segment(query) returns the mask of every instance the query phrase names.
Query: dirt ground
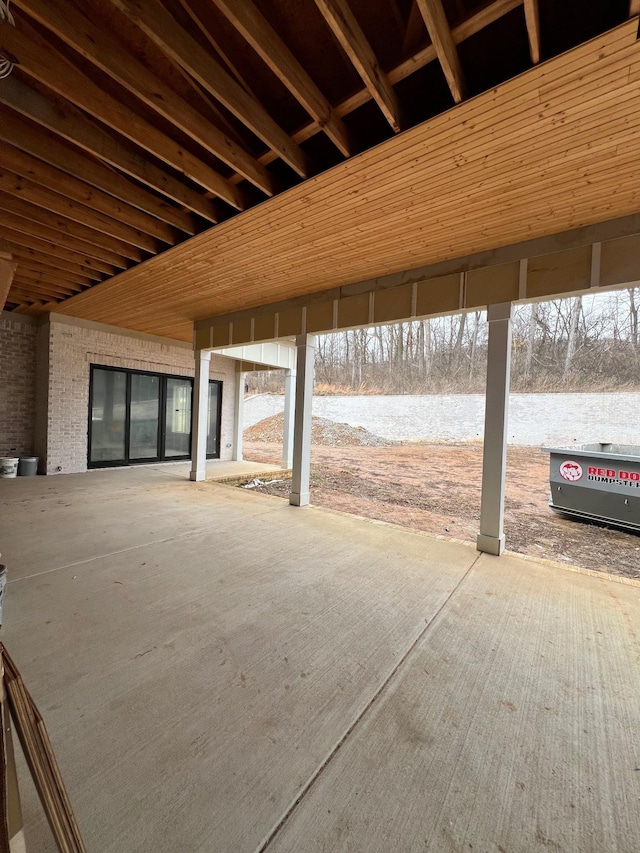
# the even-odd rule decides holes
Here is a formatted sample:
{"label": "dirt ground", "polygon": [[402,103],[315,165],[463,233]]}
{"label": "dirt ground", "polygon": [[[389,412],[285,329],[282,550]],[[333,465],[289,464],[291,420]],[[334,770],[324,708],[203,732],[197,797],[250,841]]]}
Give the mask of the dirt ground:
{"label": "dirt ground", "polygon": [[[312,450],[311,500],[314,505],[340,510],[474,543],[479,527],[482,444],[434,444],[422,443],[396,444],[384,441],[364,430],[314,419],[314,443]],[[575,521],[559,516],[548,508],[549,486],[549,456],[538,448],[513,446],[508,450],[505,520],[506,548],[523,554],[640,579],[640,535]],[[277,415],[245,431],[244,457],[253,461],[280,464],[282,445],[272,439],[282,434]],[[288,497],[291,481],[287,480],[253,490]]]}

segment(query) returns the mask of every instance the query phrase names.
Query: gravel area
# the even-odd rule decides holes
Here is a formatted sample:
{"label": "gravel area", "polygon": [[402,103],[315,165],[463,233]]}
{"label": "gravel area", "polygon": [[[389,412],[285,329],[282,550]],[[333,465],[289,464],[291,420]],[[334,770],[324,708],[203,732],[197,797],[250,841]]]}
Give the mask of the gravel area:
{"label": "gravel area", "polygon": [[[394,445],[393,441],[374,435],[363,427],[353,427],[346,423],[339,423],[323,418],[313,416],[312,421],[312,443],[317,445],[334,446],[353,446],[384,447]],[[258,423],[244,431],[244,441],[251,442],[268,442],[277,443],[282,441],[284,425],[284,414],[277,414]]]}

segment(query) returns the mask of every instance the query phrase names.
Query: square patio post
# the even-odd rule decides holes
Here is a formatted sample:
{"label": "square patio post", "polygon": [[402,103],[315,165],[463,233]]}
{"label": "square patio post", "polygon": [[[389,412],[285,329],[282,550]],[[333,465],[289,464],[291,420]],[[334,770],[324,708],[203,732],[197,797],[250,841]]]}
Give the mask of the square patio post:
{"label": "square patio post", "polygon": [[243,461],[243,455],[244,404],[245,392],[246,372],[238,369],[236,373],[235,403],[233,452],[232,457],[234,461]]}
{"label": "square patio post", "polygon": [[292,489],[289,500],[290,504],[296,506],[304,506],[309,504],[310,496],[310,462],[312,415],[312,405],[314,378],[315,336],[305,334],[296,337],[297,363],[294,437],[292,475]]}
{"label": "square patio post", "polygon": [[195,371],[193,404],[194,408],[193,417],[193,426],[191,450],[192,465],[190,475],[190,481],[204,481],[206,477],[206,453],[208,426],[209,374],[211,351],[199,350],[195,352]]}
{"label": "square patio post", "polygon": [[489,305],[487,314],[489,332],[486,389],[480,531],[477,540],[477,550],[499,556],[504,549],[505,539],[503,530],[506,464],[508,406],[510,377],[512,323],[512,302]]}
{"label": "square patio post", "polygon": [[286,469],[292,468],[293,462],[294,430],[296,375],[296,371],[288,368],[285,372],[283,442],[282,467]]}

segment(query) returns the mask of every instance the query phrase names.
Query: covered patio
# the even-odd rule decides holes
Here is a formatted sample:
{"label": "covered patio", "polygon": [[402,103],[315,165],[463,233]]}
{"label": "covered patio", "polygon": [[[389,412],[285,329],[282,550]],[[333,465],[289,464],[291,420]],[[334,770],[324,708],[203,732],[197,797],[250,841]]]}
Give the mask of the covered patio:
{"label": "covered patio", "polygon": [[[226,853],[342,851],[629,851],[640,849],[638,584],[504,555],[504,487],[512,305],[640,282],[640,81],[639,0],[285,0],[0,0],[0,392],[0,454],[40,459],[40,477],[0,480],[2,558],[11,573],[2,635],[45,717],[89,850]],[[481,518],[475,547],[307,506],[315,334],[486,308],[490,327]],[[206,481],[209,470],[241,461],[243,373],[254,365],[288,371],[283,464],[293,469],[290,505]],[[28,851],[54,850],[28,780],[22,780]]]}
{"label": "covered patio", "polygon": [[[215,484],[187,482],[188,466],[172,465],[0,482],[3,505],[3,559],[11,566],[3,638],[19,664],[48,725],[88,849],[102,851],[294,851],[483,850],[634,851],[640,842],[639,647],[640,585],[516,557],[480,555],[472,546],[320,509],[297,510],[282,501]],[[28,779],[22,779],[27,849],[54,851],[44,818]]]}

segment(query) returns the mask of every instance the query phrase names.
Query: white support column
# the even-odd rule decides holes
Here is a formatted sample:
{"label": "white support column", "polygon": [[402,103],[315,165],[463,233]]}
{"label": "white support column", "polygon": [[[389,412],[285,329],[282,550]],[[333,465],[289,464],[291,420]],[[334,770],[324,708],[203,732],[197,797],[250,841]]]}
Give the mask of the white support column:
{"label": "white support column", "polygon": [[235,461],[243,461],[243,455],[244,404],[245,392],[246,372],[238,370],[236,376],[235,402],[233,453],[231,458]]}
{"label": "white support column", "polygon": [[292,468],[293,463],[295,400],[296,378],[296,371],[288,369],[285,372],[284,416],[282,467],[286,469]]}
{"label": "white support column", "polygon": [[292,488],[289,500],[290,504],[296,506],[304,506],[309,504],[310,461],[312,416],[312,405],[314,378],[315,336],[309,335],[296,336],[297,364],[293,457]]}
{"label": "white support column", "polygon": [[204,481],[206,477],[206,451],[208,427],[209,375],[211,351],[197,350],[195,354],[195,371],[193,405],[193,426],[191,450],[192,464],[190,475],[190,481]]}
{"label": "white support column", "polygon": [[512,323],[512,302],[490,305],[488,310],[489,333],[486,390],[486,399],[481,506],[480,532],[477,538],[477,550],[499,556],[504,549],[505,541],[503,530],[507,442],[507,422],[510,376]]}

